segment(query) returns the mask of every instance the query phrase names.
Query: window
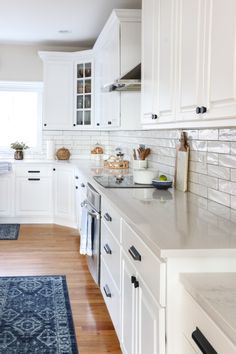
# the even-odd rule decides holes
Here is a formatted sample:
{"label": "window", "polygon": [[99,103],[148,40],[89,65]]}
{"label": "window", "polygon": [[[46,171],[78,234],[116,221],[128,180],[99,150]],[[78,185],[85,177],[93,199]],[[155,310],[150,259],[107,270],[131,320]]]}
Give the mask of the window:
{"label": "window", "polygon": [[42,83],[28,82],[0,82],[0,149],[9,149],[11,143],[17,141],[23,141],[31,148],[39,148],[41,137],[41,127],[42,105]]}

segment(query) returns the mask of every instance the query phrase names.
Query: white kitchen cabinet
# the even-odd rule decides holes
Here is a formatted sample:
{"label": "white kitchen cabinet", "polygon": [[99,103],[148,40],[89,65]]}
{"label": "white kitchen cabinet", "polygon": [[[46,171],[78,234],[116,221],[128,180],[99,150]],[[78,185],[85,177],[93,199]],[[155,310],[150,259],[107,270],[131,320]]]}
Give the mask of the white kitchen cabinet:
{"label": "white kitchen cabinet", "polygon": [[236,106],[235,86],[236,84],[235,69],[236,34],[235,30],[236,22],[236,4],[234,0],[230,0],[225,3],[220,0],[156,0],[143,0],[142,43],[143,47],[142,70],[143,81],[142,90],[142,110],[141,121],[144,128],[178,128],[235,126]]}
{"label": "white kitchen cabinet", "polygon": [[55,168],[53,180],[54,188],[54,216],[55,222],[67,226],[76,227],[75,202],[75,186],[74,169],[67,166],[56,166]]}
{"label": "white kitchen cabinet", "polygon": [[82,216],[82,208],[81,203],[86,200],[86,189],[87,181],[83,175],[79,173],[78,169],[76,169],[75,172],[75,204],[76,222],[77,228],[80,229],[81,222]]}
{"label": "white kitchen cabinet", "polygon": [[14,202],[13,204],[14,192],[14,178],[13,173],[10,173],[6,174],[0,175],[0,216],[4,217],[8,217],[12,216],[13,212],[13,208]]}
{"label": "white kitchen cabinet", "polygon": [[75,58],[74,71],[74,88],[75,96],[74,103],[75,107],[74,112],[74,126],[79,129],[88,128],[94,127],[94,66],[93,53],[92,49],[87,51],[82,51],[77,53]]}
{"label": "white kitchen cabinet", "polygon": [[176,1],[172,0],[144,0],[142,11],[142,57],[142,109],[141,120],[142,124],[154,124],[171,121],[175,120],[175,81],[176,61],[175,44],[176,22],[175,12],[176,6]]}
{"label": "white kitchen cabinet", "polygon": [[135,268],[124,253],[122,253],[122,332],[121,343],[123,352],[129,354],[165,354],[165,309],[156,303],[153,298],[149,289],[144,282]]}
{"label": "white kitchen cabinet", "polygon": [[43,130],[72,130],[74,125],[73,106],[73,94],[74,90],[73,71],[73,62],[70,53],[42,52],[38,52],[43,62],[44,80],[43,103]]}
{"label": "white kitchen cabinet", "polygon": [[99,37],[94,46],[95,56],[95,91],[96,113],[95,118],[96,126],[112,129],[114,128],[129,129],[134,129],[140,127],[140,122],[138,118],[140,114],[140,92],[107,92],[106,87],[110,84],[132,69],[141,62],[141,31],[140,10],[114,10],[108,20]]}

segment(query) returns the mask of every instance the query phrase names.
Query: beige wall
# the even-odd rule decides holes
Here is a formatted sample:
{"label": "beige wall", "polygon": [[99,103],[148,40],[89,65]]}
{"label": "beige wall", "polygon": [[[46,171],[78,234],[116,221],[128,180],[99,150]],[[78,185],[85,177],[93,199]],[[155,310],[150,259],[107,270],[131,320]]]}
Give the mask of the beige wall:
{"label": "beige wall", "polygon": [[38,50],[59,51],[72,51],[81,50],[82,48],[42,46],[30,45],[16,45],[0,44],[0,81],[42,81],[43,77],[43,67],[41,59],[38,56]]}

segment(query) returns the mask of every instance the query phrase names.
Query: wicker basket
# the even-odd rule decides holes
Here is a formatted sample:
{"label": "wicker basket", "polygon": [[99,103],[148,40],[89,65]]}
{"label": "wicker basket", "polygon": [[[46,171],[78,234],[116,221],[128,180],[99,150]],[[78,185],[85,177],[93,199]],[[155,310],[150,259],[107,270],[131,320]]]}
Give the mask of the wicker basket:
{"label": "wicker basket", "polygon": [[58,160],[69,160],[70,156],[71,155],[69,150],[63,147],[63,148],[58,149],[56,153],[56,156]]}
{"label": "wicker basket", "polygon": [[110,161],[106,160],[105,162],[104,160],[104,166],[105,168],[114,169],[128,169],[129,167],[129,161],[125,160],[119,161]]}

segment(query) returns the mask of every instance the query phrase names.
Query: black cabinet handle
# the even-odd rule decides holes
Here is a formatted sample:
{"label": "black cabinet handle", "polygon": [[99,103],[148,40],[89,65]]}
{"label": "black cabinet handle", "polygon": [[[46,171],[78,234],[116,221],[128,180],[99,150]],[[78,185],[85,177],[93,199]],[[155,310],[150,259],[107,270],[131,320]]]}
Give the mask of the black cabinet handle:
{"label": "black cabinet handle", "polygon": [[29,181],[40,181],[40,178],[28,178]]}
{"label": "black cabinet handle", "polygon": [[105,213],[104,216],[105,220],[109,222],[113,221],[112,220],[112,217],[107,213]]}
{"label": "black cabinet handle", "polygon": [[74,187],[77,189],[78,189],[78,186]]}
{"label": "black cabinet handle", "polygon": [[141,256],[134,246],[131,246],[128,251],[129,251],[130,254],[135,261],[141,261]]}
{"label": "black cabinet handle", "polygon": [[139,283],[136,278],[135,276],[131,276],[131,282],[134,286],[134,288],[138,288],[139,287]]}
{"label": "black cabinet handle", "polygon": [[152,114],[152,119],[157,119],[158,118],[157,114]]}
{"label": "black cabinet handle", "polygon": [[200,114],[201,112],[201,108],[200,107],[196,107],[196,114]]}
{"label": "black cabinet handle", "polygon": [[203,354],[217,354],[217,353],[210,343],[208,341],[201,331],[200,331],[198,327],[196,327],[196,329],[192,334],[192,338],[196,344]]}
{"label": "black cabinet handle", "polygon": [[28,173],[40,173],[40,171],[36,170],[29,170]]}
{"label": "black cabinet handle", "polygon": [[79,179],[79,177],[77,176],[75,176],[75,179]]}
{"label": "black cabinet handle", "polygon": [[47,125],[45,122],[44,124],[45,128]]}
{"label": "black cabinet handle", "polygon": [[108,125],[111,125],[113,123],[110,121],[108,121]]}
{"label": "black cabinet handle", "polygon": [[203,106],[200,108],[200,113],[203,114],[207,112],[207,107]]}
{"label": "black cabinet handle", "polygon": [[106,245],[105,243],[104,248],[104,249],[106,253],[111,255],[112,253],[112,251],[107,243]]}
{"label": "black cabinet handle", "polygon": [[83,183],[81,183],[81,187],[84,188],[85,188],[85,184]]}
{"label": "black cabinet handle", "polygon": [[111,298],[111,293],[109,288],[108,285],[105,285],[103,288],[104,291],[106,296],[107,297]]}

